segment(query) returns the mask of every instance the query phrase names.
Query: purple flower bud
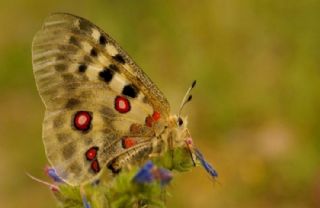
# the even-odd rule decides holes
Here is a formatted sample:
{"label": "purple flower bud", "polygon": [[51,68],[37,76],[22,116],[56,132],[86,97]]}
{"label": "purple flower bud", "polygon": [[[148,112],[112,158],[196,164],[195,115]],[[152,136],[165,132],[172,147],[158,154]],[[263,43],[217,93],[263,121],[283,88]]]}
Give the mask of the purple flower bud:
{"label": "purple flower bud", "polygon": [[173,176],[172,175],[171,171],[168,170],[164,168],[158,168],[159,176],[159,180],[161,185],[164,186],[168,184],[172,179]]}

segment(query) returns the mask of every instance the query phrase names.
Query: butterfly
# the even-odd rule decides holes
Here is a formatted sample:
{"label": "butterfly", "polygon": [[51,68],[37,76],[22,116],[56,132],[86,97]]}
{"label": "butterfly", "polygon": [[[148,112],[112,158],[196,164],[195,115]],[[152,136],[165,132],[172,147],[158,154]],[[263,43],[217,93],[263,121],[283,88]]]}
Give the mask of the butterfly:
{"label": "butterfly", "polygon": [[[46,108],[43,124],[43,141],[47,158],[59,177],[65,182],[73,186],[85,184],[99,178],[104,170],[108,170],[115,174],[127,166],[136,164],[140,165],[154,156],[176,147],[187,147],[185,141],[191,137],[187,127],[186,119],[178,115],[171,115],[169,103],[161,91],[119,45],[106,33],[94,24],[83,18],[68,13],[54,13],[46,19],[40,31],[35,35],[32,45],[32,58],[34,75],[39,93]],[[192,96],[187,96],[181,106],[190,101]]]}

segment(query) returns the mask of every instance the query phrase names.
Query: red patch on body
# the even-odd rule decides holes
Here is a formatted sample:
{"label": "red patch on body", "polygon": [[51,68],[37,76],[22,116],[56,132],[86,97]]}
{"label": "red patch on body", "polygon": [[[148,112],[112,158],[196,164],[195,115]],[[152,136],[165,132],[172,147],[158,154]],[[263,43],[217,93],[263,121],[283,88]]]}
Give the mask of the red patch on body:
{"label": "red patch on body", "polygon": [[152,127],[154,122],[156,122],[160,119],[161,115],[159,112],[155,111],[152,116],[148,116],[146,117],[145,122],[146,126],[151,127]]}
{"label": "red patch on body", "polygon": [[152,117],[154,121],[158,121],[159,120],[161,116],[159,112],[155,111],[152,116]]}
{"label": "red patch on body", "polygon": [[122,140],[122,144],[123,148],[124,148],[126,149],[131,147],[137,144],[136,140],[132,138],[128,137],[123,139]]}

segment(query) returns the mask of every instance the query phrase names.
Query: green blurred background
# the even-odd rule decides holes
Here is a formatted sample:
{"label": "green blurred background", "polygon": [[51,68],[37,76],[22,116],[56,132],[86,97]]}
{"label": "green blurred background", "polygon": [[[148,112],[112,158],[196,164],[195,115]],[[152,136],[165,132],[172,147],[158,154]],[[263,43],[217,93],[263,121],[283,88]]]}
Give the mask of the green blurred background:
{"label": "green blurred background", "polygon": [[168,97],[174,114],[187,87],[194,78],[199,82],[194,92],[194,100],[183,112],[189,116],[189,125],[195,142],[220,173],[219,184],[213,183],[202,168],[197,168],[187,173],[176,175],[170,189],[172,196],[168,198],[168,207],[202,207],[233,208],[268,207],[291,208],[320,207],[320,75],[320,1],[314,0],[259,0],[214,0],[192,1],[185,0],[167,1],[154,0],[130,1],[112,1],[102,0],[80,1],[0,0],[0,91],[0,206],[8,208],[29,206],[34,208],[55,207],[55,201],[46,187],[31,180],[26,176],[25,171],[44,179],[43,168],[47,163],[41,139],[41,126],[44,108],[38,95],[33,78],[31,60],[31,44],[33,36],[40,27],[45,17],[52,12],[60,11],[73,13],[85,17],[101,27],[120,43]]}

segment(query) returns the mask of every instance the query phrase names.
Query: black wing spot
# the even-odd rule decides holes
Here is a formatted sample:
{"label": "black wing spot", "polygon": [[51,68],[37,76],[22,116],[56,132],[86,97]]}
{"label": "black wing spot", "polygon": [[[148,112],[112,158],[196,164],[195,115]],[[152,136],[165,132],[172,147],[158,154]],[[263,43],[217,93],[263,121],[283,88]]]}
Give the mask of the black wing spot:
{"label": "black wing spot", "polygon": [[89,55],[85,55],[83,58],[83,62],[88,63],[92,63],[93,62],[91,57]]}
{"label": "black wing spot", "polygon": [[66,73],[61,75],[64,81],[69,82],[73,82],[75,80],[74,76],[70,73]]}
{"label": "black wing spot", "polygon": [[72,142],[71,142],[67,144],[62,148],[62,152],[64,159],[69,159],[74,155],[75,151],[76,148],[74,143]]}
{"label": "black wing spot", "polygon": [[74,98],[70,98],[72,99],[69,99],[65,106],[66,108],[71,109],[72,109],[76,106],[80,104],[80,100]]}
{"label": "black wing spot", "polygon": [[136,87],[131,84],[130,84],[128,85],[127,85],[123,88],[122,93],[122,94],[130,97],[135,98],[137,97],[138,91]]}
{"label": "black wing spot", "polygon": [[118,62],[122,64],[125,64],[125,61],[122,55],[118,54],[112,57],[112,58]]}
{"label": "black wing spot", "polygon": [[53,128],[59,128],[63,127],[64,123],[64,121],[63,116],[56,116],[58,117],[54,118],[53,123]]}
{"label": "black wing spot", "polygon": [[87,70],[87,66],[85,64],[81,64],[80,66],[79,64],[78,71],[82,73],[83,73]]}
{"label": "black wing spot", "polygon": [[96,49],[92,48],[90,52],[90,55],[94,57],[96,57],[98,55]]}
{"label": "black wing spot", "polygon": [[119,68],[115,65],[114,64],[110,64],[109,67],[111,69],[114,71],[119,72]]}
{"label": "black wing spot", "polygon": [[106,37],[102,35],[101,35],[99,39],[99,43],[102,45],[106,45],[107,41]]}
{"label": "black wing spot", "polygon": [[105,106],[101,108],[100,113],[101,113],[103,118],[107,118],[109,122],[111,120],[109,119],[115,117],[116,113],[115,115],[114,110],[108,107]]}
{"label": "black wing spot", "polygon": [[66,68],[67,68],[65,64],[58,64],[54,66],[56,71],[58,72],[62,72],[66,70]]}
{"label": "black wing spot", "polygon": [[115,175],[120,173],[121,172],[121,168],[119,167],[115,167],[116,165],[116,161],[114,158],[114,160],[110,162],[107,166],[108,169],[112,171],[113,175],[114,173]]}
{"label": "black wing spot", "polygon": [[92,32],[92,27],[89,22],[88,22],[84,20],[80,20],[79,25],[80,30],[82,30],[86,31],[90,33]]}
{"label": "black wing spot", "polygon": [[109,67],[108,69],[107,67],[102,70],[104,71],[99,72],[99,77],[104,81],[108,83],[112,80],[114,74],[114,70],[113,72]]}
{"label": "black wing spot", "polygon": [[71,137],[67,134],[63,133],[60,133],[56,134],[56,135],[58,142],[63,143],[63,142],[68,141],[68,139]]}
{"label": "black wing spot", "polygon": [[73,36],[71,36],[69,40],[69,43],[74,45],[78,47],[80,47],[81,46],[78,40]]}
{"label": "black wing spot", "polygon": [[72,163],[69,167],[69,171],[75,175],[76,177],[80,177],[78,176],[81,175],[82,169],[79,163],[75,161],[75,162]]}

